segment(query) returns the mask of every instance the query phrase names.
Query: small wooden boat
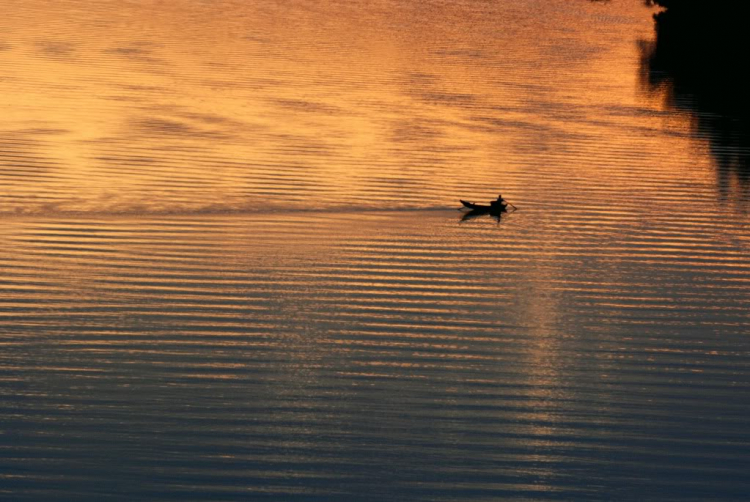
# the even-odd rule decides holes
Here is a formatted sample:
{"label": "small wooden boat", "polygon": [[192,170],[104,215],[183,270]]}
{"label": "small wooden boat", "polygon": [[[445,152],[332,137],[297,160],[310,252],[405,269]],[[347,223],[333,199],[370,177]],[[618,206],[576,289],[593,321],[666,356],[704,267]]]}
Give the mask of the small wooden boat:
{"label": "small wooden boat", "polygon": [[466,207],[474,211],[478,211],[494,213],[498,213],[507,212],[507,205],[488,205],[478,204],[462,200],[459,201]]}

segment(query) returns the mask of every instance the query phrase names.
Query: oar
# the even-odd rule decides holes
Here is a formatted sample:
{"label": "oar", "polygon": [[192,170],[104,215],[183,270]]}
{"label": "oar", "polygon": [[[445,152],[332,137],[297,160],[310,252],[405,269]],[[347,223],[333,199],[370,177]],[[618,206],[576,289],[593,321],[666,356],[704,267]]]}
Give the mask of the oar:
{"label": "oar", "polygon": [[513,204],[506,201],[508,205],[509,205],[515,209],[517,210],[518,208],[514,205]]}

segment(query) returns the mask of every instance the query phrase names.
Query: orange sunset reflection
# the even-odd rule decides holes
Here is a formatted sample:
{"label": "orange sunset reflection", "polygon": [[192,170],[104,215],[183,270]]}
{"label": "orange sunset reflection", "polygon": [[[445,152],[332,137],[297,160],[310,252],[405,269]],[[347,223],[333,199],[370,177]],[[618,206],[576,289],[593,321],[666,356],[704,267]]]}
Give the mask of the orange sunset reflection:
{"label": "orange sunset reflection", "polygon": [[[445,5],[431,10],[403,6],[396,16],[385,3],[362,12],[333,2],[311,5],[281,19],[273,7],[229,1],[220,16],[208,3],[177,8],[167,3],[119,5],[115,14],[104,3],[93,7],[83,26],[74,11],[28,1],[2,22],[11,35],[0,55],[10,74],[0,82],[0,104],[9,111],[3,126],[9,152],[29,172],[39,173],[33,183],[13,183],[0,211],[13,214],[81,213],[119,214],[254,211],[261,207],[340,208],[445,207],[463,194],[486,198],[501,188],[515,201],[540,200],[551,190],[565,192],[592,203],[620,197],[623,181],[644,199],[657,198],[676,177],[709,184],[705,153],[688,147],[686,123],[675,133],[677,145],[656,171],[638,159],[663,154],[656,134],[669,120],[638,94],[637,47],[625,45],[594,51],[602,32],[585,32],[550,43],[527,36],[529,31],[564,31],[581,16],[598,16],[603,6],[584,3],[555,21],[524,18],[528,13],[507,5],[475,7]],[[610,25],[611,37],[647,37],[652,27],[641,6],[623,8],[634,22]],[[518,22],[498,31],[498,21],[516,18]],[[650,184],[641,182],[641,170],[648,171]],[[620,152],[644,152],[636,158],[622,156]]]}

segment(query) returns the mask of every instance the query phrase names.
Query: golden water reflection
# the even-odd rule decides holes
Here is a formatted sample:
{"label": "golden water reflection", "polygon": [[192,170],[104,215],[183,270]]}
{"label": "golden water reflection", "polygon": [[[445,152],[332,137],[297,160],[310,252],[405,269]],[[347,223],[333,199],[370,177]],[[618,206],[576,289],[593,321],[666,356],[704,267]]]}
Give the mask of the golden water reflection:
{"label": "golden water reflection", "polygon": [[644,102],[639,94],[636,46],[622,41],[650,37],[651,21],[643,7],[620,5],[612,18],[603,6],[583,2],[541,14],[504,2],[488,5],[465,2],[438,4],[423,9],[395,0],[367,5],[299,2],[282,8],[243,2],[158,4],[86,5],[83,16],[79,2],[26,2],[1,23],[7,35],[0,56],[8,74],[0,83],[0,104],[5,109],[2,177],[9,182],[0,209],[3,214],[245,212],[270,207],[338,208],[444,207],[460,196],[489,197],[501,188],[514,201],[538,202],[544,195],[594,201],[658,198],[678,177],[700,186],[710,182],[704,153],[681,147],[690,126],[668,132],[675,147],[665,156],[660,135],[666,119],[655,104]]}

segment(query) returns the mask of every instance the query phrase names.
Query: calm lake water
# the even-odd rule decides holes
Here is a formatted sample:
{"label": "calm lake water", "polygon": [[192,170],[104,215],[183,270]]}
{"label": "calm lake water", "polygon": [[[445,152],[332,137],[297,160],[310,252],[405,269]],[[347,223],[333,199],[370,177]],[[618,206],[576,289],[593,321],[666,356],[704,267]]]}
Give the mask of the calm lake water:
{"label": "calm lake water", "polygon": [[[0,500],[100,500],[466,501],[471,500],[742,500],[750,495],[750,183],[747,145],[737,141],[680,89],[648,65],[653,36],[652,12],[639,1],[483,0],[58,1],[12,0],[0,19],[0,452]],[[500,192],[520,209],[496,219],[486,215],[461,221],[458,198],[488,202]]]}

